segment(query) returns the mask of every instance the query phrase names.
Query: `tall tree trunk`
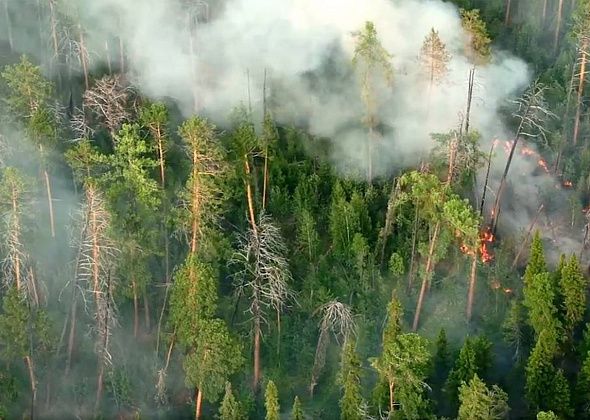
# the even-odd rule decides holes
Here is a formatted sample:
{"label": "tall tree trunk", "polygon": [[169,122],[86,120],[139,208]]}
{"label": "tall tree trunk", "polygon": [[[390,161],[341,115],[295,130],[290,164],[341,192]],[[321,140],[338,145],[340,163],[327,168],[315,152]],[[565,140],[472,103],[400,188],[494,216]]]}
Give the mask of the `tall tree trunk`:
{"label": "tall tree trunk", "polygon": [[559,0],[557,14],[557,19],[554,36],[554,50],[557,51],[558,46],[559,42],[561,27],[562,18],[563,10],[563,1],[565,0]]}
{"label": "tall tree trunk", "polygon": [[544,26],[546,22],[547,10],[548,4],[548,0],[544,0],[543,4],[542,15],[542,26]]}
{"label": "tall tree trunk", "polygon": [[14,51],[14,47],[12,29],[12,24],[8,7],[8,1],[10,0],[4,0],[3,2],[3,6],[5,18],[6,25],[7,35],[9,46],[11,51]]}
{"label": "tall tree trunk", "polygon": [[385,251],[387,243],[387,240],[391,233],[395,220],[395,213],[397,198],[399,191],[399,183],[396,179],[392,185],[392,189],[389,196],[387,210],[386,215],[385,224],[383,228],[379,239],[380,243],[380,265],[382,266],[384,262]]}
{"label": "tall tree trunk", "polygon": [[468,92],[466,112],[465,121],[465,133],[468,134],[470,126],[470,114],[472,103],[474,83],[475,67],[474,65],[470,70],[469,74],[468,83]]}
{"label": "tall tree trunk", "polygon": [[34,419],[34,414],[36,402],[37,392],[37,386],[36,379],[34,371],[34,366],[32,356],[28,355],[24,357],[24,362],[27,368],[30,383],[31,391],[31,419]]}
{"label": "tall tree trunk", "polygon": [[120,69],[120,73],[123,74],[125,73],[125,69],[126,65],[125,60],[125,55],[123,39],[119,36],[119,45],[120,61],[119,65]]}
{"label": "tall tree trunk", "polygon": [[250,181],[251,171],[249,163],[249,158],[247,154],[244,157],[244,163],[246,191],[249,214],[250,223],[252,227],[253,231],[256,236],[257,232],[257,227],[256,223],[254,205],[254,201],[251,183]]}
{"label": "tall tree trunk", "polygon": [[143,290],[144,311],[145,329],[146,333],[149,333],[151,329],[151,322],[150,317],[149,302],[147,290],[147,285]]}
{"label": "tall tree trunk", "polygon": [[[12,206],[12,210],[15,220],[15,226],[12,228],[15,229],[20,230],[20,222],[18,219],[18,191],[14,187],[11,192]],[[15,258],[14,264],[15,276],[15,281],[17,290],[21,290],[21,269],[20,252],[14,252]],[[16,232],[15,235],[19,235]]]}
{"label": "tall tree trunk", "polygon": [[138,334],[139,324],[139,317],[138,298],[137,287],[134,276],[132,275],[131,281],[132,285],[133,298],[134,312],[134,324],[133,322],[134,327],[133,332],[134,330],[134,338],[137,338]]}
{"label": "tall tree trunk", "polygon": [[68,348],[66,361],[65,376],[68,376],[70,370],[71,364],[72,355],[75,341],[76,321],[77,311],[77,300],[75,296],[76,292],[74,289],[74,293],[71,310],[71,314],[70,327],[68,339]]}
{"label": "tall tree trunk", "polygon": [[389,383],[389,409],[390,415],[389,413],[390,419],[393,415],[394,407],[394,384],[391,380]]}
{"label": "tall tree trunk", "polygon": [[507,175],[510,168],[513,157],[520,137],[521,131],[523,127],[525,117],[528,115],[530,108],[530,101],[526,108],[518,128],[514,139],[512,145],[507,161],[500,183],[492,212],[491,228],[493,233],[495,234],[497,226],[499,215],[501,200],[505,187]]}
{"label": "tall tree trunk", "polygon": [[492,143],[488,157],[488,162],[485,179],[483,188],[481,201],[479,209],[480,215],[481,216],[483,216],[484,207],[485,203],[486,195],[488,186],[490,170],[491,166],[491,160],[494,148],[494,144],[492,141]]}
{"label": "tall tree trunk", "polygon": [[413,331],[417,330],[419,323],[420,315],[423,305],[425,297],[426,292],[430,282],[430,277],[432,272],[435,247],[440,229],[440,222],[437,222],[435,226],[432,238],[431,238],[428,256],[426,264],[424,277],[422,283],[420,292],[417,304],[412,327]]}
{"label": "tall tree trunk", "polygon": [[111,54],[110,51],[109,43],[108,39],[106,40],[105,41],[105,49],[106,57],[108,72],[109,75],[112,74]]}
{"label": "tall tree trunk", "polygon": [[94,410],[97,414],[99,409],[102,396],[104,380],[104,362],[99,356],[99,369],[97,377],[97,389],[96,394],[95,408]]}
{"label": "tall tree trunk", "polygon": [[578,139],[580,124],[583,101],[582,102],[583,97],[585,80],[587,59],[587,51],[589,40],[585,39],[581,46],[580,51],[580,66],[579,83],[577,95],[577,101],[576,114],[574,122],[573,144],[576,145]]}
{"label": "tall tree trunk", "polygon": [[418,226],[419,215],[418,208],[416,205],[415,212],[413,228],[412,239],[411,259],[408,274],[408,282],[407,291],[408,295],[411,290],[413,282],[415,261],[416,257],[416,247]]}
{"label": "tall tree trunk", "polygon": [[[59,50],[57,34],[57,20],[55,15],[55,11],[54,4],[53,0],[48,0],[50,11],[50,16],[51,34],[54,52],[54,58],[59,65]],[[61,79],[59,70],[57,73],[59,78]]]}
{"label": "tall tree trunk", "polygon": [[510,24],[511,12],[511,0],[506,0],[505,19],[505,23],[504,21],[505,26],[508,26]]}
{"label": "tall tree trunk", "polygon": [[88,64],[86,60],[87,58],[86,50],[83,33],[82,29],[81,24],[78,24],[79,35],[80,49],[80,60],[82,65],[84,77],[85,87],[87,91],[89,88],[89,74]]}
{"label": "tall tree trunk", "polygon": [[47,197],[49,210],[50,222],[50,227],[51,237],[55,239],[55,227],[54,216],[53,201],[52,197],[51,186],[48,171],[44,168],[44,178],[46,186]]}
{"label": "tall tree trunk", "polygon": [[254,312],[254,334],[253,357],[253,391],[256,393],[258,389],[260,378],[260,359],[261,325],[261,319],[260,308],[256,304]]}
{"label": "tall tree trunk", "polygon": [[[265,149],[264,156],[264,165],[263,184],[262,207],[263,212],[266,207],[267,194],[268,178],[268,167],[269,155],[268,157],[269,150],[268,143],[268,139],[266,139]],[[263,122],[264,124],[267,115],[266,104],[266,80],[267,72],[266,74],[266,68],[264,69],[263,90]]]}
{"label": "tall tree trunk", "polygon": [[574,85],[576,73],[577,63],[577,57],[572,67],[572,72],[568,91],[567,96],[566,107],[563,119],[564,122],[562,138],[557,155],[554,166],[554,172],[557,174],[559,171],[559,167],[564,148],[567,142],[567,138],[569,134],[569,117],[572,95],[574,89]]}
{"label": "tall tree trunk", "polygon": [[466,313],[468,322],[471,321],[472,315],[472,311],[474,299],[476,285],[477,275],[477,271],[478,251],[476,248],[473,253],[470,273],[470,277],[468,293],[467,302],[467,308]]}
{"label": "tall tree trunk", "polygon": [[201,416],[202,398],[202,392],[200,388],[195,389],[195,419],[199,420]]}

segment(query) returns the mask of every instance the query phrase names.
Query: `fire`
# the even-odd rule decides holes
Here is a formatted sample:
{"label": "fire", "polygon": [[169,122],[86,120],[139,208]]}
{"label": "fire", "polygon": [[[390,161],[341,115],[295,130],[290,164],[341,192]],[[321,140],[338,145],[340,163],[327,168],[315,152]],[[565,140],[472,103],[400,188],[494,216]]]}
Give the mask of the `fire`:
{"label": "fire", "polygon": [[567,180],[562,182],[564,183],[562,184],[564,188],[571,188],[573,187],[573,183],[571,181]]}
{"label": "fire", "polygon": [[514,291],[510,288],[505,288],[503,289],[504,293],[509,294],[510,294]]}
{"label": "fire", "polygon": [[538,161],[538,165],[543,168],[546,173],[549,173],[549,170],[546,161],[543,159],[539,159]]}
{"label": "fire", "polygon": [[487,263],[493,260],[493,255],[488,248],[488,244],[491,244],[494,240],[494,235],[489,227],[480,233],[480,246],[479,250],[481,257],[482,262]]}

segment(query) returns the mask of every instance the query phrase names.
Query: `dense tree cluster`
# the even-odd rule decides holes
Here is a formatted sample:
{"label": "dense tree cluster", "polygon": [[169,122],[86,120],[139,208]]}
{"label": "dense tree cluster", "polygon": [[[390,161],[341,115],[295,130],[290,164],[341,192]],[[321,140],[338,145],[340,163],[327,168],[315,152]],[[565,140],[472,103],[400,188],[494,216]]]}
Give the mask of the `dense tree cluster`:
{"label": "dense tree cluster", "polygon": [[[362,176],[345,176],[330,167],[330,148],[301,127],[278,123],[266,92],[261,117],[244,103],[227,110],[227,120],[214,122],[199,112],[184,118],[174,102],[152,100],[126,76],[130,60],[122,40],[109,39],[101,50],[88,41],[82,19],[74,22],[66,1],[27,2],[39,15],[40,45],[50,40],[45,56],[23,55],[16,45],[15,13],[7,0],[2,1],[5,44],[1,42],[0,119],[0,418],[128,418],[135,417],[248,419],[421,419],[590,418],[590,318],[587,312],[588,279],[586,274],[588,234],[554,263],[556,251],[533,221],[525,232],[505,232],[494,242],[510,188],[514,153],[520,144],[534,141],[560,188],[568,182],[569,203],[557,203],[549,196],[544,207],[567,209],[569,231],[583,231],[590,193],[590,90],[589,86],[590,0],[455,0],[465,33],[463,52],[468,61],[465,111],[456,127],[431,135],[432,148],[419,165],[399,168],[392,177],[376,177],[373,165],[380,133],[381,88],[395,89],[396,58],[385,48],[375,25],[369,21],[354,34],[355,50],[346,70],[358,77],[360,119],[367,136],[359,139],[368,168]],[[536,80],[505,109],[504,122],[513,135],[495,191],[488,184],[491,156],[470,117],[476,77],[498,47],[514,52],[531,62]],[[447,84],[452,51],[437,28],[430,29],[416,55],[427,101]],[[199,91],[194,91],[195,109],[199,110]]]}

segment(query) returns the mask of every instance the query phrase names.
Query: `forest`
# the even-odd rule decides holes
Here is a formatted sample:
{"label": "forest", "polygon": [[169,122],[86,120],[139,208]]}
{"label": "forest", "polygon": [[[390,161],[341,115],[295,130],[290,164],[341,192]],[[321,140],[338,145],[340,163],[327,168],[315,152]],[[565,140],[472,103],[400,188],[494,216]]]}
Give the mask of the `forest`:
{"label": "forest", "polygon": [[0,419],[337,419],[348,420],[391,419],[590,419],[590,312],[588,306],[590,251],[590,0],[0,0]]}

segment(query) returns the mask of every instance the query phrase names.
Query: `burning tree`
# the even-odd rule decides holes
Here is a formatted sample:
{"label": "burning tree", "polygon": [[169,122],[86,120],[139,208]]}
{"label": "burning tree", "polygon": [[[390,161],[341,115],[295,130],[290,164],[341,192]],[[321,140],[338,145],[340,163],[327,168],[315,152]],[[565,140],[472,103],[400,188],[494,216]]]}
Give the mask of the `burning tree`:
{"label": "burning tree", "polygon": [[373,151],[373,145],[376,135],[377,117],[375,92],[379,74],[384,78],[387,85],[391,85],[393,80],[393,69],[390,61],[392,57],[390,53],[386,51],[381,44],[377,36],[377,32],[372,22],[366,22],[362,31],[356,33],[357,40],[353,60],[353,65],[360,71],[361,87],[361,95],[365,108],[365,116],[362,121],[368,127],[367,156],[368,161],[367,176],[369,182],[372,180],[373,174],[372,159]]}
{"label": "burning tree", "polygon": [[513,115],[519,123],[514,139],[511,144],[510,150],[504,171],[501,178],[496,197],[492,211],[491,227],[491,231],[495,233],[497,226],[500,209],[501,201],[506,184],[507,176],[513,159],[517,144],[521,137],[535,138],[540,137],[544,139],[546,132],[544,126],[546,122],[549,118],[556,118],[555,114],[548,110],[544,95],[546,87],[537,81],[535,81],[520,98],[514,101],[517,107]]}
{"label": "burning tree", "polygon": [[329,343],[330,333],[332,333],[338,342],[346,343],[350,335],[355,333],[354,317],[351,308],[347,305],[342,303],[337,300],[332,300],[318,308],[315,313],[322,312],[322,318],[320,324],[320,334],[317,342],[314,361],[309,389],[312,396],[316,385],[322,370],[325,365],[325,358],[327,347]]}
{"label": "burning tree", "polygon": [[240,264],[243,268],[236,276],[238,283],[237,294],[249,296],[250,304],[248,311],[251,315],[253,340],[253,389],[257,391],[260,379],[260,349],[263,323],[267,322],[267,309],[275,310],[280,335],[280,313],[287,304],[293,297],[289,284],[291,280],[291,275],[286,256],[286,248],[279,230],[272,222],[269,216],[262,214],[258,225],[255,230],[252,226],[246,234],[241,237],[238,249],[233,258],[234,262]]}

